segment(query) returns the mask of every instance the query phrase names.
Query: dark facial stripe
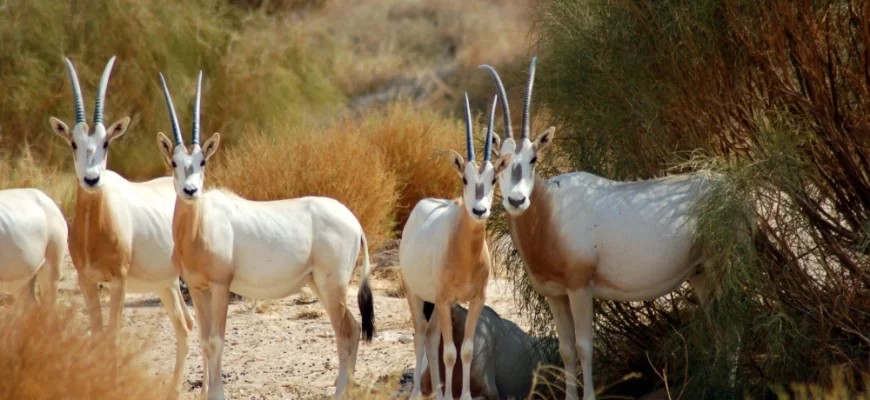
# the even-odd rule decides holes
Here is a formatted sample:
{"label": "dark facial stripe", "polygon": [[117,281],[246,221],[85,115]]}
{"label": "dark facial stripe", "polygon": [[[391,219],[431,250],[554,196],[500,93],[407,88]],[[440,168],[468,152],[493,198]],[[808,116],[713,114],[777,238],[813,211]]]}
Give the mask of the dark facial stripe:
{"label": "dark facial stripe", "polygon": [[475,196],[476,194],[476,200],[481,201],[484,197],[484,184],[479,182],[476,186],[476,191]]}
{"label": "dark facial stripe", "polygon": [[518,184],[521,181],[522,177],[522,163],[518,163],[513,166],[512,173],[512,180],[514,184]]}

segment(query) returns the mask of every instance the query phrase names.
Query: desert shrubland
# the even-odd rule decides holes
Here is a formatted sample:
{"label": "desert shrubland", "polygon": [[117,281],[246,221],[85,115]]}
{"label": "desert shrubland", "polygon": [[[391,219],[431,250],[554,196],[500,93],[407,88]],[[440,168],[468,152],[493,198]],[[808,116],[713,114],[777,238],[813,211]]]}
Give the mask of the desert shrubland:
{"label": "desert shrubland", "polygon": [[0,399],[86,399],[90,400],[109,399],[144,399],[163,398],[167,393],[162,384],[162,377],[153,375],[142,358],[148,342],[129,334],[122,334],[115,341],[105,334],[88,335],[85,321],[78,317],[80,309],[62,304],[54,312],[20,303],[0,308],[0,320],[4,321],[0,329],[0,367],[4,372],[4,378],[0,382]]}

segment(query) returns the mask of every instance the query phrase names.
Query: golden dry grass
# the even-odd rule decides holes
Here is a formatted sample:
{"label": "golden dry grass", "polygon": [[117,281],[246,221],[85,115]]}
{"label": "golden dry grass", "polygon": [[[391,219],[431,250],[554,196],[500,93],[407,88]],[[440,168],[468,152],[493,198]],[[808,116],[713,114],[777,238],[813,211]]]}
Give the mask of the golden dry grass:
{"label": "golden dry grass", "polygon": [[35,159],[29,146],[24,146],[19,157],[13,158],[0,154],[0,190],[15,188],[35,188],[44,192],[58,204],[67,221],[71,221],[74,211],[74,201],[76,180],[72,174],[65,174],[50,166],[40,165]]}
{"label": "golden dry grass", "polygon": [[384,157],[373,143],[361,137],[340,123],[320,132],[293,129],[282,135],[251,134],[244,137],[232,151],[224,153],[208,172],[211,176],[207,179],[211,184],[228,188],[243,197],[253,200],[274,200],[307,196],[324,196],[336,199],[348,207],[359,220],[366,234],[370,249],[374,248],[389,236],[392,227],[390,217],[395,206],[397,185],[395,176],[387,167]]}
{"label": "golden dry grass", "polygon": [[85,324],[76,318],[80,310],[67,306],[58,307],[56,315],[51,315],[35,307],[18,306],[0,308],[0,368],[3,372],[3,377],[0,381],[0,399],[61,399],[72,400],[147,399],[162,398],[167,394],[161,382],[162,378],[153,374],[140,358],[145,348],[145,341],[122,334],[116,343],[103,335],[89,336]]}
{"label": "golden dry grass", "polygon": [[406,101],[398,101],[389,105],[383,110],[367,115],[360,125],[360,135],[370,139],[385,154],[387,165],[397,176],[399,193],[395,210],[396,230],[400,232],[417,202],[427,197],[451,198],[460,195],[460,180],[449,164],[448,150],[452,149],[464,155],[464,125],[461,120],[449,118],[433,111],[417,107]]}

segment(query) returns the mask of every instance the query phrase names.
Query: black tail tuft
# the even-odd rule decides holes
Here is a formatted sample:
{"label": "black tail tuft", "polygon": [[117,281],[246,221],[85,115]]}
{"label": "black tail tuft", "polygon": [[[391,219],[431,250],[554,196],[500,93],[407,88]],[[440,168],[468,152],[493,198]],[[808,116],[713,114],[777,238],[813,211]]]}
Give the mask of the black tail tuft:
{"label": "black tail tuft", "polygon": [[358,292],[358,304],[362,320],[362,329],[364,336],[365,343],[370,343],[372,341],[375,331],[373,297],[368,279],[365,279]]}

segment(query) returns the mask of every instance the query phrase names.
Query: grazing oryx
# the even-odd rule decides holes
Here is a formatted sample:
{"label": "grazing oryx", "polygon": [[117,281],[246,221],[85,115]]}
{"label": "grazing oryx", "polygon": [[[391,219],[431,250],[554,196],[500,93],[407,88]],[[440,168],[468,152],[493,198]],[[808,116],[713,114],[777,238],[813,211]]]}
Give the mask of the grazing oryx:
{"label": "grazing oryx", "polygon": [[144,182],[130,182],[106,167],[110,142],[123,136],[131,119],[127,116],[106,128],[103,123],[103,109],[107,85],[115,57],[111,57],[101,78],[95,103],[93,131],[88,128],[82,96],[76,72],[69,59],[65,60],[72,84],[75,105],[76,123],[71,133],[65,123],[51,116],[50,121],[53,130],[70,144],[73,152],[73,160],[78,181],[75,204],[75,213],[68,245],[73,263],[78,273],[78,282],[86,304],[92,332],[101,332],[103,328],[102,315],[98,292],[98,283],[109,283],[111,290],[109,325],[110,332],[121,328],[125,292],[157,292],[175,328],[177,344],[177,354],[170,397],[177,397],[189,347],[189,335],[193,327],[193,319],[181,296],[178,281],[178,274],[171,262],[172,247],[171,226],[174,202],[172,178],[164,177]]}
{"label": "grazing oryx", "polygon": [[544,182],[535,172],[535,163],[552,141],[555,129],[551,126],[533,141],[530,137],[530,106],[536,59],[531,62],[525,95],[521,136],[517,140],[512,136],[509,108],[503,85],[496,71],[488,65],[481,66],[489,71],[495,82],[504,112],[505,140],[496,146],[500,155],[513,154],[510,165],[499,177],[509,231],[524,264],[533,288],[547,299],[557,330],[560,351],[569,377],[566,390],[567,398],[576,399],[578,395],[573,379],[576,375],[576,361],[579,354],[583,372],[584,400],[594,399],[592,373],[593,297],[618,301],[638,301],[654,299],[675,289],[687,278],[702,300],[707,297],[706,279],[700,268],[704,253],[693,239],[696,223],[692,208],[709,186],[709,179],[699,174],[687,174],[636,182],[617,182],[583,172],[567,173]]}
{"label": "grazing oryx", "polygon": [[[541,344],[535,339],[526,334],[521,328],[511,321],[501,318],[491,307],[485,306],[477,323],[474,339],[475,345],[470,370],[470,379],[471,395],[475,398],[483,397],[488,400],[511,399],[526,399],[531,392],[535,373],[538,367],[544,360]],[[461,346],[468,311],[459,305],[453,305],[451,312],[454,341],[454,346]],[[427,397],[432,392],[431,383],[424,370],[421,379],[422,394]],[[426,303],[424,310],[428,317],[432,312],[431,303]],[[439,363],[439,373],[444,373],[444,363]],[[460,369],[455,369],[454,378],[459,379]],[[457,387],[452,390],[454,395],[460,394]],[[443,341],[438,350],[443,353]]]}
{"label": "grazing oryx", "polygon": [[[9,293],[22,293],[21,298],[29,298],[36,300],[35,286],[39,285],[40,301],[43,306],[53,306],[55,302],[56,286],[60,276],[60,265],[66,252],[66,242],[68,230],[64,217],[54,200],[35,188],[0,190],[0,292]],[[24,295],[23,291],[30,292]]]}
{"label": "grazing oryx", "polygon": [[172,233],[175,244],[173,259],[189,289],[199,324],[204,361],[202,394],[210,399],[225,399],[221,375],[221,364],[230,291],[249,298],[276,299],[292,295],[307,284],[312,289],[326,309],[336,335],[340,370],[335,395],[342,394],[353,377],[361,330],[348,308],[346,298],[347,289],[361,249],[363,253],[358,300],[366,342],[370,342],[375,331],[373,301],[368,279],[370,268],[366,237],[359,222],[349,209],[336,200],[323,197],[307,197],[274,201],[250,201],[225,190],[203,190],[206,162],[218,150],[219,134],[215,133],[200,147],[200,106],[202,74],[200,71],[195,99],[191,147],[184,146],[175,110],[164,77],[160,76],[171,120],[174,144],[162,133],[158,133],[158,147],[172,168],[177,196]]}
{"label": "grazing oryx", "polygon": [[[424,354],[426,354],[430,365],[438,365],[434,358],[438,355],[439,330],[446,345],[443,352],[446,379],[445,394],[452,399],[452,378],[457,352],[453,345],[450,306],[458,302],[470,302],[461,354],[463,368],[462,399],[470,399],[470,367],[474,346],[473,340],[476,325],[485,301],[485,292],[490,270],[490,258],[485,236],[485,224],[489,215],[497,174],[506,168],[511,158],[510,154],[500,157],[494,165],[490,162],[492,136],[487,134],[483,162],[479,166],[474,159],[473,136],[467,93],[465,99],[467,155],[467,162],[457,153],[451,150],[451,165],[459,175],[463,184],[462,196],[455,200],[426,198],[416,204],[403,231],[399,249],[401,270],[415,329],[414,337],[416,364],[412,397],[420,395],[420,378]],[[423,314],[424,301],[434,303],[436,312],[427,324]],[[430,368],[433,387],[440,388],[439,368]],[[491,133],[492,117],[496,105],[494,101],[489,123]]]}

